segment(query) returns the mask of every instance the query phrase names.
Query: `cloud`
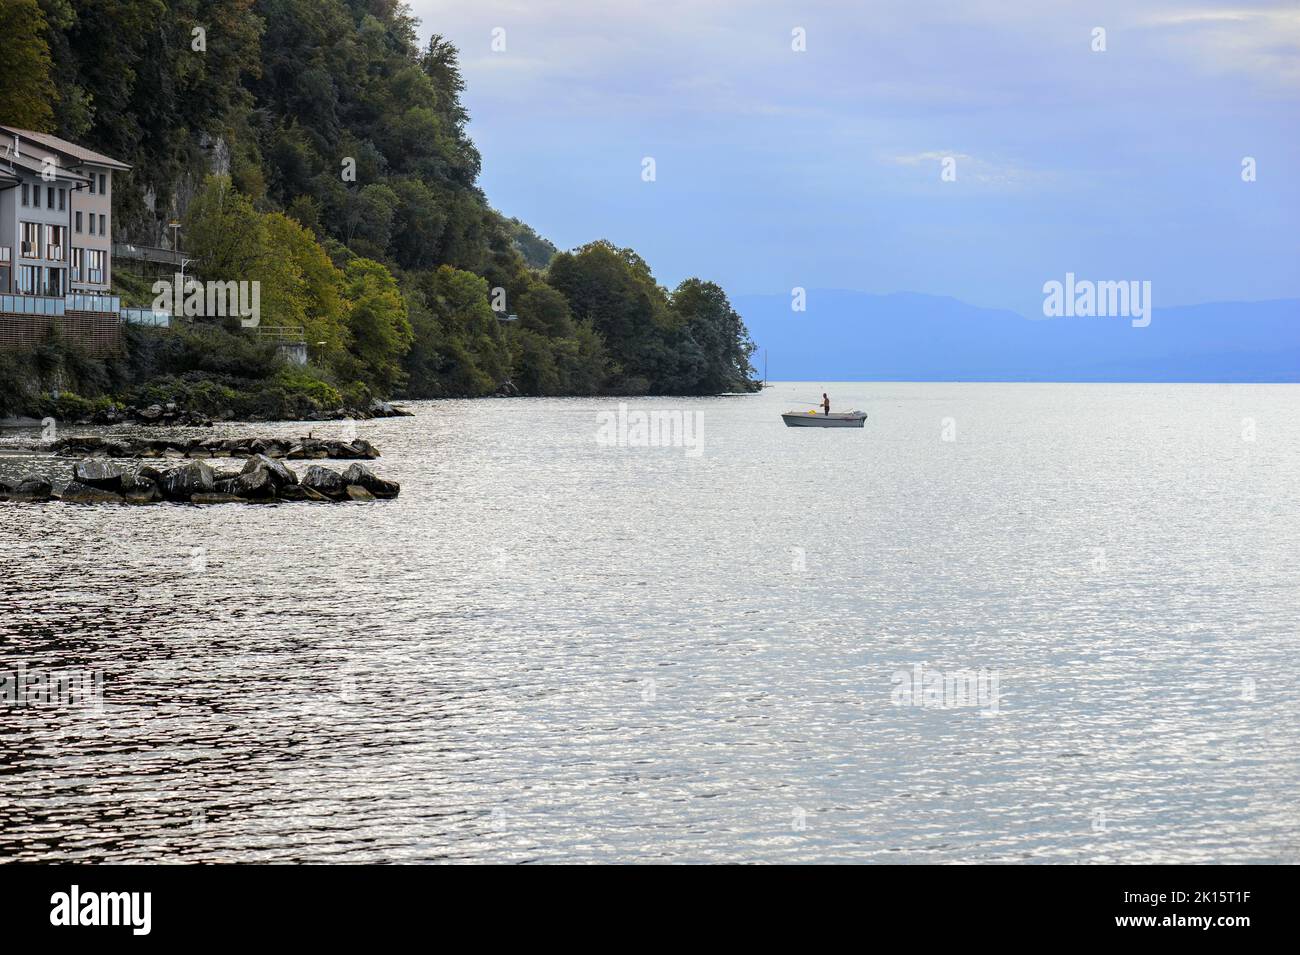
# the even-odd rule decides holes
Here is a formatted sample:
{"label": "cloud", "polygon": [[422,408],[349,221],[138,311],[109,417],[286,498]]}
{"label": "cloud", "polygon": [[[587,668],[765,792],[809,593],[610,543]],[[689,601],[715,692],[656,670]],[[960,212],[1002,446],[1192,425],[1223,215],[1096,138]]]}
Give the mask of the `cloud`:
{"label": "cloud", "polygon": [[1300,7],[1275,9],[1245,8],[1222,8],[1195,10],[1180,10],[1146,16],[1141,23],[1170,54],[1196,69],[1218,74],[1237,74],[1250,77],[1268,87],[1286,91],[1293,100],[1300,85]]}
{"label": "cloud", "polygon": [[[1300,161],[1295,119],[1300,92],[1300,11],[1293,0],[1277,4],[1187,0],[1068,0],[1022,5],[999,0],[879,0],[856,6],[839,1],[665,0],[652,4],[598,0],[413,0],[424,34],[439,31],[460,48],[472,134],[484,150],[484,187],[500,208],[525,219],[564,246],[605,234],[640,249],[670,281],[699,271],[742,291],[790,283],[842,287],[861,275],[887,276],[893,286],[1005,304],[1029,276],[1066,259],[1104,274],[1149,274],[1180,300],[1300,295],[1290,264],[1300,250],[1293,223],[1300,210],[1300,188],[1286,172]],[[1258,156],[1263,175],[1251,186],[1239,179],[1240,160]],[[653,188],[639,178],[644,155],[657,157],[660,176]],[[957,161],[957,189],[940,182],[941,159]],[[492,28],[506,28],[508,53],[490,52]],[[1107,52],[1091,51],[1092,29],[1107,29]],[[807,30],[807,51],[791,50],[791,29]]]}
{"label": "cloud", "polygon": [[1046,173],[1033,171],[1013,162],[980,158],[960,151],[929,150],[913,153],[883,156],[883,161],[897,165],[913,167],[933,165],[937,171],[947,159],[955,162],[956,180],[960,182],[972,182],[987,186],[1023,186],[1046,181],[1049,177]]}

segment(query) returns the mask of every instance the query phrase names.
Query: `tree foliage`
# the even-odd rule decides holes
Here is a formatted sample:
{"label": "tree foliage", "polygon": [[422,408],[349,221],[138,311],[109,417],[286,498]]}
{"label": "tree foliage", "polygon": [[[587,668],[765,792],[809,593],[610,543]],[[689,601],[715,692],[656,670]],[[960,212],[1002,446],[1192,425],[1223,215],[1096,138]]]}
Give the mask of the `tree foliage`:
{"label": "tree foliage", "polygon": [[4,79],[0,86],[0,121],[13,126],[39,131],[48,131],[53,123],[53,106],[57,93],[51,77],[52,63],[49,45],[46,37],[47,25],[44,13],[36,0],[5,0],[0,5],[0,63],[4,72]]}
{"label": "tree foliage", "polygon": [[[526,224],[494,211],[477,185],[482,159],[466,132],[465,87],[455,47],[441,34],[418,46],[416,21],[405,3],[384,0],[3,0],[0,39],[7,80],[0,92],[0,121],[44,127],[132,164],[131,172],[115,176],[114,223],[122,236],[148,245],[162,241],[168,220],[184,214],[183,242],[203,278],[262,281],[266,323],[303,327],[314,368],[342,386],[426,396],[490,394],[509,379],[528,394],[705,393],[751,386],[750,343],[720,287],[692,278],[670,295],[635,252],[601,241],[562,253]],[[507,313],[491,310],[502,293]]]}

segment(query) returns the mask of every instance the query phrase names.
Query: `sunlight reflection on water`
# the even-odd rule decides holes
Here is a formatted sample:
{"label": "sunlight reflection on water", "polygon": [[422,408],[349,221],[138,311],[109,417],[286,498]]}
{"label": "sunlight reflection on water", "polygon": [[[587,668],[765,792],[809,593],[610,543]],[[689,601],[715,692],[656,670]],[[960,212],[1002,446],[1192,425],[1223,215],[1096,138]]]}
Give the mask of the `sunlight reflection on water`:
{"label": "sunlight reflection on water", "polygon": [[[1228,862],[1300,860],[1295,791],[1300,763],[1295,659],[1300,608],[1300,391],[1292,386],[848,384],[829,387],[837,408],[868,411],[865,430],[784,429],[778,415],[826,386],[781,384],[756,396],[629,401],[629,407],[699,411],[704,450],[602,446],[595,412],[618,401],[524,399],[412,403],[419,417],[358,423],[359,434],[382,450],[375,472],[402,482],[402,497],[381,504],[118,508],[0,505],[0,665],[104,672],[103,709],[0,705],[0,858],[13,860],[546,861]],[[897,675],[919,665],[940,676],[987,669],[999,678],[1000,709],[897,704]],[[34,469],[65,476],[69,462],[0,456],[0,480]],[[221,434],[302,434],[303,424],[220,426]],[[1243,440],[1242,419],[1256,422],[1255,441]]]}

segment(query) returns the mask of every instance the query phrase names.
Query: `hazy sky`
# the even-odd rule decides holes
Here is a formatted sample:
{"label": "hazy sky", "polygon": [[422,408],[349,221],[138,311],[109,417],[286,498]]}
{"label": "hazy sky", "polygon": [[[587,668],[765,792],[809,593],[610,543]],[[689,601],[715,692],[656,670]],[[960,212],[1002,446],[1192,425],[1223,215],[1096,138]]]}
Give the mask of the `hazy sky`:
{"label": "hazy sky", "polygon": [[[563,249],[603,237],[639,250],[665,285],[695,274],[718,281],[732,294],[786,291],[793,286],[927,292],[1028,312],[1041,308],[1043,282],[1072,271],[1082,278],[1151,280],[1156,307],[1219,300],[1300,297],[1300,2],[1251,4],[1093,0],[881,0],[850,2],[414,0],[423,38],[440,31],[460,47],[474,138],[484,157],[482,185],[495,207],[526,220]],[[941,181],[942,157],[955,158],[956,182]],[[1243,157],[1257,162],[1257,182],[1242,182]],[[642,159],[655,158],[657,181],[642,182]],[[793,29],[806,30],[806,53],[791,50]],[[492,52],[493,28],[504,28],[505,52]],[[1105,52],[1092,52],[1095,27],[1105,28]]]}

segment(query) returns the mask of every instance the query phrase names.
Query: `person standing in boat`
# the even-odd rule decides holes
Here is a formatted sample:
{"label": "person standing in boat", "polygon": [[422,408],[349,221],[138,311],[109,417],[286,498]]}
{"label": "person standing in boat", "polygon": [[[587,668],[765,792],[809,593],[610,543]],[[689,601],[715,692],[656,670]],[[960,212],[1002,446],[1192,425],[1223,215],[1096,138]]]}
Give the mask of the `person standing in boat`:
{"label": "person standing in boat", "polygon": [[824,410],[824,414],[828,416],[830,413],[830,401],[827,394],[823,392],[823,400],[822,405]]}

